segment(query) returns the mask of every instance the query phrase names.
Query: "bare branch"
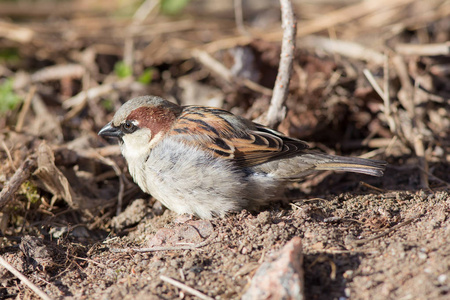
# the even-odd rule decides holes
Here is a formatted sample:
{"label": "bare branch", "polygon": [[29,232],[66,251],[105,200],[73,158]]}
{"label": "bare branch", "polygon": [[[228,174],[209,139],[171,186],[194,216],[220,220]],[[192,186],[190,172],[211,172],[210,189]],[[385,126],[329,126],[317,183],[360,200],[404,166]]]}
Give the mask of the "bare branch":
{"label": "bare branch", "polygon": [[0,211],[9,203],[12,198],[13,194],[18,190],[22,183],[30,178],[32,172],[36,169],[37,165],[36,156],[34,155],[24,161],[22,164],[0,193]]}
{"label": "bare branch", "polygon": [[279,67],[271,101],[266,117],[262,120],[264,125],[271,127],[277,126],[284,118],[286,114],[286,108],[284,105],[286,101],[289,89],[289,84],[292,72],[293,62],[296,46],[296,30],[297,32],[296,22],[291,1],[289,0],[280,0],[282,17],[283,36]]}

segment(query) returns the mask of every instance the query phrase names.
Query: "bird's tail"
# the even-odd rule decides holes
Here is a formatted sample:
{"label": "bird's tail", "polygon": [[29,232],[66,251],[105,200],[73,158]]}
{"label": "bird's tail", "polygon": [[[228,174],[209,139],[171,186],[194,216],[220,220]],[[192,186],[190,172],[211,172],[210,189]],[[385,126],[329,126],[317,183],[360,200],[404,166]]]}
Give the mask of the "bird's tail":
{"label": "bird's tail", "polygon": [[315,170],[330,170],[352,172],[364,174],[381,177],[384,173],[387,164],[385,161],[368,159],[349,157],[336,156],[325,154],[320,153],[316,153],[312,155],[314,155],[318,161],[315,164]]}

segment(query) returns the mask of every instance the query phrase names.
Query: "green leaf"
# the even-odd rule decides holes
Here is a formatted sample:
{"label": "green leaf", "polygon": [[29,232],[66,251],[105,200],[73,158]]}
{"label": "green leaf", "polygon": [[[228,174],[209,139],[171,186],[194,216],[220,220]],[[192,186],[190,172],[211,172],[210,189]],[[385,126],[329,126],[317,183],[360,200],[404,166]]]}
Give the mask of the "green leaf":
{"label": "green leaf", "polygon": [[189,2],[191,0],[160,0],[161,8],[161,12],[164,14],[171,15],[175,15],[181,13],[181,12],[186,6]]}
{"label": "green leaf", "polygon": [[112,100],[108,99],[103,99],[105,100],[101,101],[101,104],[105,110],[109,112],[113,111],[114,107]]}
{"label": "green leaf", "polygon": [[120,78],[124,78],[128,77],[132,75],[132,70],[131,66],[127,65],[124,61],[119,61],[115,64],[114,68],[115,74]]}
{"label": "green leaf", "polygon": [[10,110],[14,109],[22,102],[22,98],[17,95],[14,91],[13,88],[13,81],[12,79],[8,79],[1,83],[0,86],[0,114],[3,114]]}
{"label": "green leaf", "polygon": [[152,68],[149,68],[145,69],[143,73],[142,73],[138,79],[138,83],[139,82],[143,84],[150,84],[153,78],[154,69]]}
{"label": "green leaf", "polygon": [[0,62],[3,63],[18,63],[20,60],[19,53],[18,55],[18,50],[14,48],[8,48],[4,49],[0,49]]}
{"label": "green leaf", "polygon": [[38,203],[38,202],[40,199],[40,194],[39,194],[37,186],[32,183],[29,181],[25,181],[22,185],[22,191],[25,195],[28,200],[29,201],[33,204]]}

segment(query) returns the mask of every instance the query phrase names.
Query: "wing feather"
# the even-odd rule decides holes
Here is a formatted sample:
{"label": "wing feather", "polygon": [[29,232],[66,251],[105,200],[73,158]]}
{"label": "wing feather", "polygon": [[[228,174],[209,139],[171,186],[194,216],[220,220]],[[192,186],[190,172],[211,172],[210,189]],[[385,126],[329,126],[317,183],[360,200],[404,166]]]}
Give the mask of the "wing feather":
{"label": "wing feather", "polygon": [[169,133],[173,135],[181,135],[186,143],[200,147],[204,150],[212,153],[214,156],[235,161],[239,165],[245,167],[257,165],[272,160],[293,156],[310,147],[305,142],[292,138],[286,136],[279,132],[259,124],[254,123],[225,111],[220,109],[196,106],[186,106],[180,115]]}

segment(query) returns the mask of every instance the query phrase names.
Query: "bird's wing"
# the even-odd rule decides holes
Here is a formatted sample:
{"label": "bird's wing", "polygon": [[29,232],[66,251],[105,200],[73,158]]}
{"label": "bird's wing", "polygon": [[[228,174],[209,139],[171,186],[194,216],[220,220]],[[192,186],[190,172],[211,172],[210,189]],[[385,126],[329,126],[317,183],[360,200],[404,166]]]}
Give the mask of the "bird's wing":
{"label": "bird's wing", "polygon": [[272,160],[293,156],[309,147],[305,142],[295,139],[287,137],[281,133],[259,124],[254,123],[223,110],[219,109],[195,106],[186,106],[171,129],[169,134],[174,135],[179,135],[183,142],[199,147],[219,158],[233,160],[239,165],[245,167],[257,165]]}

